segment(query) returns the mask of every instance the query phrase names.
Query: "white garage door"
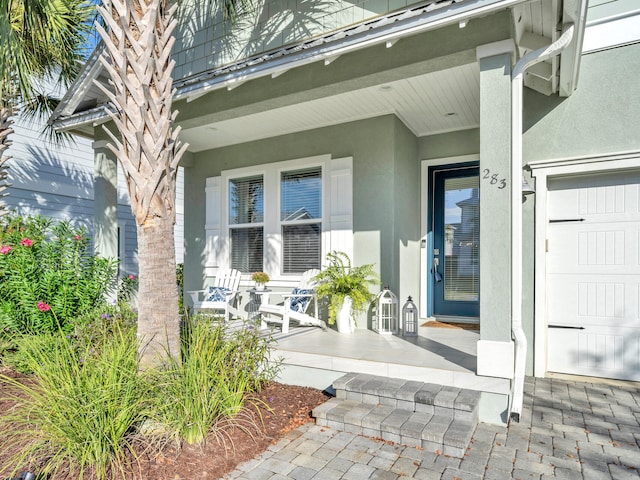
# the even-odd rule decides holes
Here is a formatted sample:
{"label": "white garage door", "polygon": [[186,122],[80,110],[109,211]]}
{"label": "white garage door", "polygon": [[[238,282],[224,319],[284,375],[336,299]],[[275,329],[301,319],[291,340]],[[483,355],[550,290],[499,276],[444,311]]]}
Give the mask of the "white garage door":
{"label": "white garage door", "polygon": [[550,181],[548,194],[549,210],[547,267],[548,371],[640,381],[640,170],[566,178]]}

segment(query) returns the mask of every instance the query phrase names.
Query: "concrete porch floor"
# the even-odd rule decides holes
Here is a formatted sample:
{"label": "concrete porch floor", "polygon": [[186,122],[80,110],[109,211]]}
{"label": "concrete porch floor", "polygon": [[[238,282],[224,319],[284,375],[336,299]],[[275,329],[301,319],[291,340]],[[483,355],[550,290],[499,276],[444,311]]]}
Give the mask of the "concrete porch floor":
{"label": "concrete porch floor", "polygon": [[419,335],[415,337],[405,337],[398,335],[381,334],[365,329],[356,329],[354,334],[341,334],[333,330],[323,331],[317,328],[293,328],[288,335],[274,333],[273,337],[276,342],[272,351],[273,358],[281,358],[282,370],[278,381],[330,390],[333,381],[348,372],[366,373],[384,376],[439,384],[505,395],[509,394],[510,382],[506,379],[476,376],[476,369],[478,332],[459,329],[420,327]]}

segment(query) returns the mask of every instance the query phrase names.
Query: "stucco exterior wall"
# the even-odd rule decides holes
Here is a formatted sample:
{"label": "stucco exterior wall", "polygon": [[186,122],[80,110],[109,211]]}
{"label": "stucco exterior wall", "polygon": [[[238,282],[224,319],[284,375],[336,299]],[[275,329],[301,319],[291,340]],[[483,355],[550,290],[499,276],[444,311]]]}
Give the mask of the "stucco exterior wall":
{"label": "stucco exterior wall", "polygon": [[374,263],[382,282],[404,297],[418,294],[413,291],[418,280],[419,204],[419,167],[416,138],[394,115],[381,117],[248,143],[194,154],[193,166],[185,168],[185,289],[200,289],[204,282],[203,269],[205,226],[205,178],[219,175],[223,170],[325,154],[330,154],[332,158],[353,157],[353,200],[354,264]]}
{"label": "stucco exterior wall", "polygon": [[420,198],[420,164],[418,154],[418,141],[413,134],[400,120],[395,118],[395,179],[394,184],[395,224],[394,241],[395,247],[392,254],[395,258],[392,266],[395,270],[395,276],[398,280],[394,283],[399,286],[397,292],[402,292],[399,301],[400,309],[410,294],[417,305],[420,294],[420,217],[421,213]]}
{"label": "stucco exterior wall", "polygon": [[480,128],[464,130],[419,138],[419,157],[423,160],[429,160],[466,155],[475,155],[479,154],[480,148]]}
{"label": "stucco exterior wall", "polygon": [[543,96],[525,89],[525,105],[523,149],[525,163],[536,160],[600,155],[606,153],[624,152],[640,149],[640,137],[638,133],[638,122],[640,118],[640,83],[636,77],[640,68],[640,44],[636,44],[583,55],[577,91],[567,99]]}

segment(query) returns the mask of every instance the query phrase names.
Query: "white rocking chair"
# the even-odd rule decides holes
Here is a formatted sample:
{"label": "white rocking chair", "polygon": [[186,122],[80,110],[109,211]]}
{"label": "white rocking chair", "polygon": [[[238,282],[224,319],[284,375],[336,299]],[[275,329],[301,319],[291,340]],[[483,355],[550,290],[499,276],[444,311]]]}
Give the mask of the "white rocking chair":
{"label": "white rocking chair", "polygon": [[[282,318],[278,319],[269,318],[269,322],[282,324],[282,333],[288,333],[290,321],[293,320],[297,322],[302,326],[316,326],[326,330],[326,324],[317,318],[318,314],[317,296],[315,292],[315,288],[317,283],[314,278],[320,271],[316,269],[312,269],[304,272],[298,286],[289,294],[283,294],[284,302],[282,305],[264,304],[259,307],[260,313],[274,315]],[[312,299],[314,306],[313,316],[307,313]]]}
{"label": "white rocking chair", "polygon": [[241,272],[235,269],[219,269],[214,279],[213,285],[204,290],[188,291],[192,299],[194,311],[201,310],[214,310],[223,312],[225,321],[233,314],[240,315],[238,309],[234,307],[234,302],[239,291],[239,287],[241,276]]}

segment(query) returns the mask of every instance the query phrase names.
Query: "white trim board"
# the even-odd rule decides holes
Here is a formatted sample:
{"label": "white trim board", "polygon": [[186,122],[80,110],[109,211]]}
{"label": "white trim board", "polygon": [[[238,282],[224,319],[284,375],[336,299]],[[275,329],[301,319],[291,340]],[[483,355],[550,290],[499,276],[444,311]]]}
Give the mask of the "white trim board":
{"label": "white trim board", "polygon": [[625,16],[607,20],[595,22],[586,26],[583,44],[583,53],[590,53],[616,47],[640,42],[640,9],[634,12],[628,12],[628,16]]}

